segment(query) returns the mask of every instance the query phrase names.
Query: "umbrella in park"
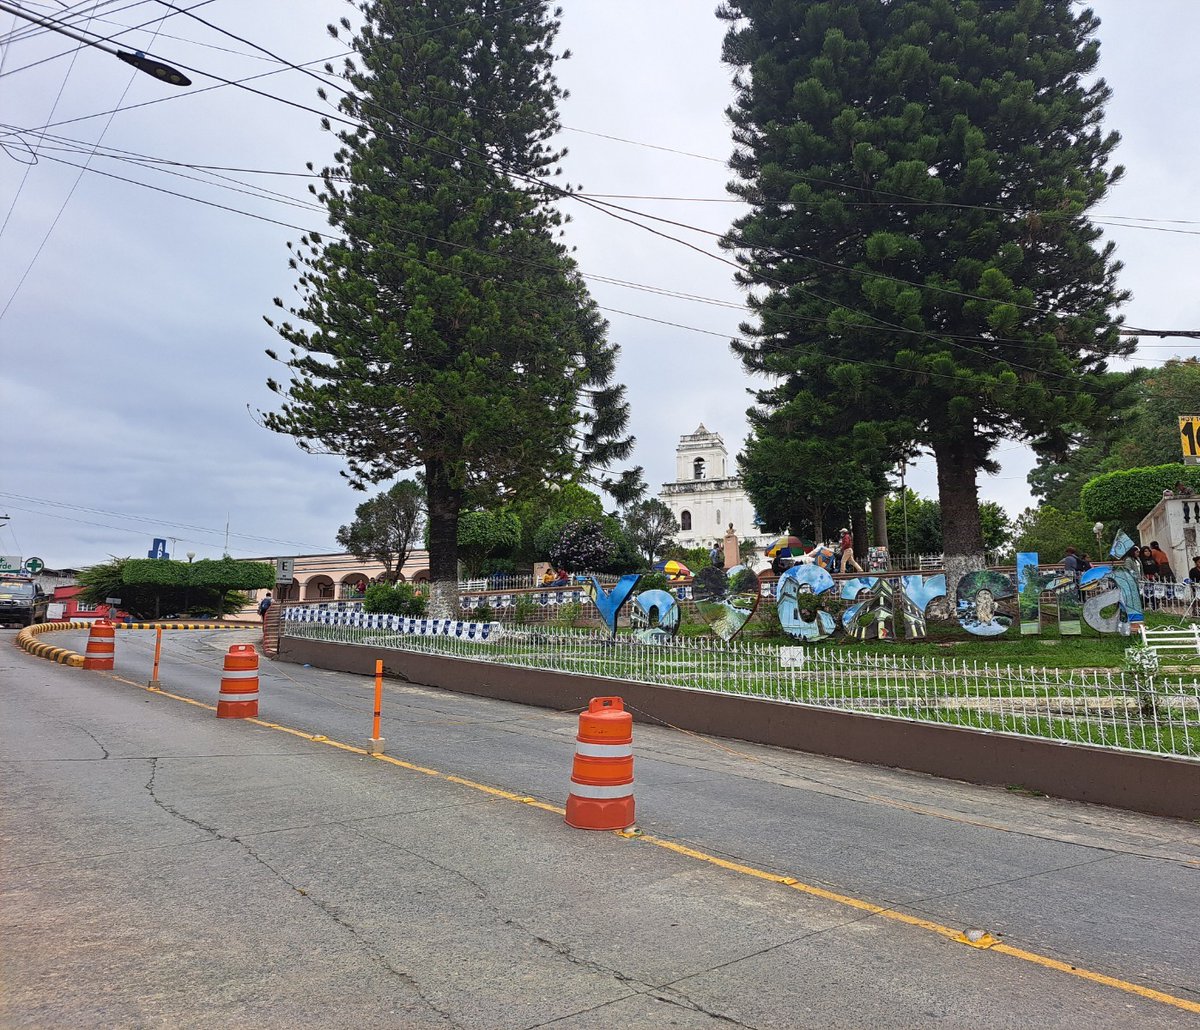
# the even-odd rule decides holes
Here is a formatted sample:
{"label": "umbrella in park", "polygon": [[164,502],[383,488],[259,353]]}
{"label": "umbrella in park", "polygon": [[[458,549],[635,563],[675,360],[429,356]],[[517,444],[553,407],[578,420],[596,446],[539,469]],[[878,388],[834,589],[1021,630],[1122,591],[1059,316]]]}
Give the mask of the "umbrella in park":
{"label": "umbrella in park", "polygon": [[803,541],[795,536],[782,536],[775,539],[764,551],[765,556],[770,558],[781,557],[794,557],[805,553],[807,549]]}
{"label": "umbrella in park", "polygon": [[691,571],[687,566],[680,562],[675,560],[666,560],[656,563],[653,567],[654,571],[660,572],[672,578],[689,577],[692,575]]}

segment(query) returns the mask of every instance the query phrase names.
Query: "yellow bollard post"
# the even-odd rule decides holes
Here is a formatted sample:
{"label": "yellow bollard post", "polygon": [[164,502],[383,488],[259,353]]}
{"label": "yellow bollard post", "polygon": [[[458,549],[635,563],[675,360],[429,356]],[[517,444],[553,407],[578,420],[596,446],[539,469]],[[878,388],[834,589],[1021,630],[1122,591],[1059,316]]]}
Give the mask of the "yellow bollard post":
{"label": "yellow bollard post", "polygon": [[161,685],[159,679],[159,670],[162,640],[162,626],[156,627],[156,639],[153,663],[152,677],[148,682],[148,687],[158,689]]}
{"label": "yellow bollard post", "polygon": [[383,670],[383,660],[376,660],[375,671],[375,697],[373,727],[373,734],[369,742],[372,754],[382,754],[385,741],[380,735]]}

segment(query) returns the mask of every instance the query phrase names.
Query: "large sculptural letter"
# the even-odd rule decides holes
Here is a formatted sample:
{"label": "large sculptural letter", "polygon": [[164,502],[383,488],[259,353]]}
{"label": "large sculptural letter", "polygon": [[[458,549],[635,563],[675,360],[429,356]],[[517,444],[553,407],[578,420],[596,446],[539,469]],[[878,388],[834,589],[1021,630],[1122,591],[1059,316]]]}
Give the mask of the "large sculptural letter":
{"label": "large sculptural letter", "polygon": [[681,620],[680,607],[675,597],[669,592],[658,589],[654,589],[641,592],[635,596],[631,616],[637,638],[646,643],[661,643],[675,636],[679,628]]}
{"label": "large sculptural letter", "polygon": [[[1017,554],[1016,573],[1020,590],[1019,603],[1021,635],[1041,634],[1047,615],[1056,615],[1060,635],[1078,635],[1082,632],[1080,620],[1081,604],[1078,587],[1073,576],[1065,571],[1040,572],[1038,567],[1039,555],[1035,552],[1025,552]],[[1042,604],[1042,596],[1047,593],[1055,594],[1055,606],[1047,611]]]}
{"label": "large sculptural letter", "polygon": [[1012,579],[1003,573],[986,571],[968,573],[959,581],[956,599],[958,620],[962,628],[975,635],[991,637],[1006,633],[1013,620],[1012,607],[1016,592]]}
{"label": "large sculptural letter", "polygon": [[832,614],[819,608],[818,596],[832,589],[834,585],[832,577],[826,569],[814,564],[793,566],[781,576],[776,586],[777,612],[780,624],[785,631],[798,639],[815,642],[826,639],[834,634],[837,624]]}
{"label": "large sculptural letter", "polygon": [[[1087,624],[1101,633],[1117,632],[1128,637],[1132,624],[1144,621],[1141,598],[1136,579],[1125,569],[1113,569],[1109,566],[1095,566],[1083,573],[1080,579],[1081,588],[1097,584],[1100,590],[1089,595],[1083,606],[1083,617]],[[1104,611],[1115,605],[1112,615],[1105,615]]]}
{"label": "large sculptural letter", "polygon": [[615,585],[611,593],[605,591],[596,579],[592,578],[584,589],[595,604],[602,619],[612,635],[616,636],[616,623],[619,610],[632,593],[640,578],[640,574],[623,575]]}

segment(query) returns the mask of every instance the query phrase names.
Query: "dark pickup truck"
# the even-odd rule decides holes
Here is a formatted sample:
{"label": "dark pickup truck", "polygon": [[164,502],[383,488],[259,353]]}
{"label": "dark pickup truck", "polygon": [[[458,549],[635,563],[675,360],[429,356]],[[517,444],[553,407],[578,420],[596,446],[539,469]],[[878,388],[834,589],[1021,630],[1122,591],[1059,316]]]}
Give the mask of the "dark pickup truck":
{"label": "dark pickup truck", "polygon": [[15,623],[24,627],[44,620],[46,607],[46,597],[30,577],[6,575],[0,577],[0,624],[10,624]]}

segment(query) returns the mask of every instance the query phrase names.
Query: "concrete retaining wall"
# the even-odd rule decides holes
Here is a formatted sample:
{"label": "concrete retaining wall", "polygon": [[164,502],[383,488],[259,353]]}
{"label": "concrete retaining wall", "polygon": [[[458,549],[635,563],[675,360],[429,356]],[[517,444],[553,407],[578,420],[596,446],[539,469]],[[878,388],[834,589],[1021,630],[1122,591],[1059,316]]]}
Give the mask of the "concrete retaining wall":
{"label": "concrete retaining wall", "polygon": [[558,710],[584,707],[592,696],[620,695],[637,720],[655,721],[714,736],[737,739],[982,784],[1020,787],[1058,797],[1175,818],[1200,819],[1200,762],[1138,754],[825,709],[698,690],[688,690],[462,660],[452,658],[285,637],[280,642],[280,660],[368,676],[374,675],[374,662],[382,657],[386,675],[404,682]]}

